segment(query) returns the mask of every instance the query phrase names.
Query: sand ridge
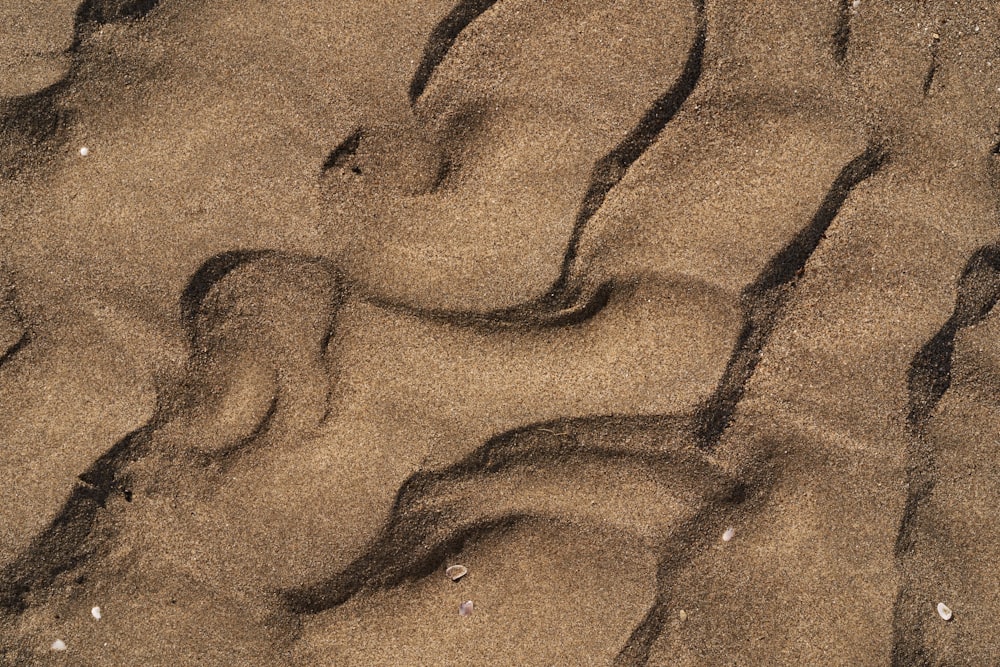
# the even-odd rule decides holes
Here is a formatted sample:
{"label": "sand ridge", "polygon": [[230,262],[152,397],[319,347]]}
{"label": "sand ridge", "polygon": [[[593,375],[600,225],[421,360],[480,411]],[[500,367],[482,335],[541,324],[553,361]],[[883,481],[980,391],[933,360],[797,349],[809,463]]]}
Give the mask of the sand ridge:
{"label": "sand ridge", "polygon": [[[20,45],[3,54],[21,68],[0,102],[3,235],[0,380],[4,505],[0,561],[0,658],[7,664],[682,664],[989,664],[997,660],[995,551],[988,536],[996,361],[992,346],[1000,271],[996,242],[997,19],[989,3],[789,2],[560,2],[302,3],[88,0],[75,6],[73,31],[57,32],[69,8],[33,33],[64,49],[44,73]],[[456,584],[443,571],[456,561],[471,571]],[[943,600],[955,611],[947,623],[934,610]],[[470,618],[456,612],[466,598],[476,603]]]}

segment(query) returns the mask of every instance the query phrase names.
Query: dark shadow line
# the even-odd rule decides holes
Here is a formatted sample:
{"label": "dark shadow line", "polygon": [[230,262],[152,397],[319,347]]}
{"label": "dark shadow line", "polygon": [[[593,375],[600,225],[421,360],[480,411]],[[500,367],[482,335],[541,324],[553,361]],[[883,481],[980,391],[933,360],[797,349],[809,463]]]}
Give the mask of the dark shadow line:
{"label": "dark shadow line", "polygon": [[692,0],[695,12],[696,33],[680,76],[668,91],[655,100],[639,122],[617,146],[596,162],[591,172],[591,179],[574,224],[558,277],[549,292],[548,298],[557,304],[566,305],[567,297],[574,296],[568,289],[573,265],[577,258],[579,246],[586,225],[603,204],[608,194],[621,180],[635,161],[648,150],[666,126],[676,115],[696,87],[701,77],[707,34],[707,20],[704,0]]}
{"label": "dark shadow line", "polygon": [[887,154],[880,144],[872,144],[842,168],[809,223],[802,229],[776,254],[770,259],[756,279],[742,291],[743,324],[737,342],[715,391],[699,408],[696,417],[699,448],[709,452],[714,449],[731,421],[760,360],[763,351],[791,294],[794,282],[814,252],[853,189],[877,172],[887,159]]}
{"label": "dark shadow line", "polygon": [[423,93],[435,70],[445,57],[462,31],[477,18],[493,6],[498,0],[461,0],[433,29],[424,50],[422,58],[410,82],[408,93],[410,104],[414,104]]}
{"label": "dark shadow line", "polygon": [[364,136],[364,131],[361,127],[357,128],[336,146],[328,155],[321,167],[321,175],[331,169],[341,167],[345,165],[350,157],[356,154],[361,140]]}
{"label": "dark shadow line", "polygon": [[365,301],[382,308],[431,321],[489,332],[505,329],[543,329],[579,325],[589,320],[605,308],[616,293],[621,293],[624,288],[618,288],[612,279],[601,284],[593,291],[585,294],[581,291],[566,307],[558,308],[547,295],[506,309],[482,312],[435,309],[426,309],[378,297],[358,293]]}
{"label": "dark shadow line", "polygon": [[939,61],[938,54],[940,38],[935,36],[931,44],[931,62],[923,80],[922,87],[922,92],[925,98],[928,96],[934,79],[939,66]]}
{"label": "dark shadow line", "polygon": [[952,313],[942,326],[914,356],[907,373],[909,404],[907,419],[910,437],[907,452],[906,479],[907,495],[895,542],[895,552],[903,577],[894,606],[892,663],[894,667],[930,664],[923,638],[923,622],[909,573],[909,562],[916,546],[923,507],[933,492],[936,481],[936,466],[935,453],[925,437],[926,430],[938,405],[950,387],[956,336],[960,331],[984,321],[1000,299],[1000,243],[978,248],[969,259],[958,281],[955,305]]}
{"label": "dark shadow line", "polygon": [[671,537],[666,555],[661,556],[656,573],[657,591],[655,599],[643,618],[636,626],[612,663],[612,667],[644,667],[648,662],[654,646],[666,629],[670,616],[676,573],[683,567],[693,561],[696,555],[703,553],[708,543],[705,535],[719,533],[711,527],[719,527],[722,522],[718,508],[710,505],[703,508],[693,517],[680,526]]}
{"label": "dark shadow line", "polygon": [[279,251],[267,250],[233,250],[220,253],[206,260],[193,274],[182,292],[179,302],[181,321],[188,330],[189,338],[194,339],[197,328],[197,320],[201,312],[204,300],[213,287],[230,273],[241,266],[265,257],[279,255]]}
{"label": "dark shadow line", "polygon": [[384,590],[431,574],[447,556],[461,551],[467,543],[501,531],[507,531],[538,519],[529,515],[511,513],[483,521],[461,526],[440,539],[432,540],[417,526],[401,527],[402,523],[398,522],[386,528],[371,546],[372,551],[381,550],[384,555],[380,558],[357,558],[335,577],[319,586],[283,591],[282,597],[286,610],[297,615],[312,615],[343,604],[362,591]]}
{"label": "dark shadow line", "polygon": [[71,113],[61,106],[60,100],[68,86],[69,79],[65,78],[47,87],[32,93],[0,100],[0,178],[11,179],[26,169],[35,154],[57,146],[71,122]]}
{"label": "dark shadow line", "polygon": [[[619,466],[634,470],[659,471],[669,479],[671,488],[683,497],[696,497],[707,503],[728,502],[747,497],[745,485],[709,463],[695,447],[680,445],[673,449],[663,449],[661,428],[666,425],[690,427],[689,416],[607,416],[561,419],[515,429],[496,436],[459,461],[444,468],[414,473],[401,484],[381,532],[356,560],[332,576],[302,587],[281,591],[287,610],[296,614],[316,614],[344,603],[359,592],[382,589],[428,574],[446,553],[451,553],[465,541],[469,531],[479,535],[482,528],[544,518],[531,513],[518,512],[491,517],[488,508],[474,508],[463,502],[464,487],[498,475],[555,471],[574,465]],[[594,440],[608,445],[589,445]]]}
{"label": "dark shadow line", "polygon": [[[701,76],[707,33],[707,24],[704,0],[693,0],[696,25],[696,33],[681,73],[670,89],[654,101],[635,127],[608,153],[597,161],[591,171],[590,182],[578,212],[561,262],[559,274],[546,293],[532,300],[507,308],[483,312],[465,312],[418,308],[376,297],[365,298],[379,306],[436,321],[489,330],[499,327],[541,328],[579,324],[596,314],[608,303],[615,288],[610,280],[591,291],[570,284],[571,274],[586,225],[603,204],[610,190],[617,185],[634,162],[653,144],[667,124],[672,120],[694,90]],[[324,170],[344,164],[346,156],[354,154],[364,130],[356,129],[330,155],[324,164]]]}
{"label": "dark shadow line", "polygon": [[62,105],[62,98],[79,76],[81,47],[87,36],[100,26],[113,22],[138,19],[144,16],[158,4],[159,0],[84,0],[75,11],[72,41],[67,51],[70,56],[70,65],[65,75],[53,84],[32,93],[0,100],[0,178],[14,178],[27,167],[34,153],[60,145],[66,129],[72,122],[72,113]]}
{"label": "dark shadow line", "polygon": [[114,22],[132,20],[142,18],[156,7],[160,0],[85,0],[78,7],[75,16],[74,37],[70,51],[77,51],[89,32],[98,26]]}
{"label": "dark shadow line", "polygon": [[278,410],[279,402],[279,397],[277,393],[271,400],[267,410],[249,434],[230,445],[215,451],[198,453],[192,456],[198,465],[205,468],[212,468],[223,474],[228,472],[238,461],[257,448],[257,446],[270,429]]}
{"label": "dark shadow line", "polygon": [[929,67],[922,84],[922,90],[924,97],[928,97],[938,66],[937,58],[935,58]]}
{"label": "dark shadow line", "polygon": [[[512,307],[483,312],[467,312],[420,308],[378,297],[366,296],[366,300],[382,307],[424,318],[456,325],[490,330],[497,327],[540,328],[578,324],[593,316],[607,304],[615,287],[609,280],[590,292],[570,285],[571,273],[586,224],[602,205],[611,189],[619,183],[629,168],[655,141],[666,125],[677,113],[695,88],[700,78],[707,35],[705,0],[692,0],[695,12],[696,32],[681,74],[668,91],[656,99],[637,124],[610,152],[597,161],[591,171],[590,182],[578,212],[561,262],[559,274],[545,294]],[[434,30],[426,48],[424,58],[411,84],[411,102],[418,98],[434,70],[443,59],[460,32],[494,4],[495,0],[469,0],[460,3]],[[320,172],[345,165],[348,157],[355,154],[364,135],[364,128],[355,128],[325,159]]]}
{"label": "dark shadow line", "polygon": [[21,352],[28,346],[31,341],[31,332],[26,329],[21,335],[16,342],[11,345],[0,357],[0,370],[9,363]]}
{"label": "dark shadow line", "polygon": [[[129,466],[150,453],[152,435],[173,416],[170,400],[158,406],[153,417],[143,426],[125,436],[99,457],[78,477],[78,482],[54,518],[13,561],[0,569],[0,610],[15,614],[24,610],[29,595],[52,585],[59,575],[79,567],[98,552],[91,537],[101,518],[102,512],[111,497],[119,497],[131,503],[132,493]],[[196,271],[182,297],[181,311],[193,337],[197,329],[197,318],[205,298],[214,286],[233,270],[254,259],[281,255],[276,251],[233,251],[213,256]],[[263,420],[257,426],[250,440],[266,431],[276,411],[276,397]],[[197,354],[197,348],[192,346],[191,355]],[[229,452],[230,458],[239,452]]]}
{"label": "dark shadow line", "polygon": [[615,667],[645,667],[648,663],[654,646],[666,630],[668,621],[674,611],[675,583],[678,579],[678,573],[698,556],[705,553],[722,532],[721,528],[739,507],[745,515],[752,515],[764,507],[773,487],[768,469],[764,466],[754,470],[747,468],[730,495],[717,497],[673,532],[658,563],[656,598],[642,620],[634,629],[612,664]]}
{"label": "dark shadow line", "polygon": [[32,540],[28,548],[12,562],[4,567],[0,576],[0,610],[17,615],[28,607],[26,600],[33,592],[50,587],[59,575],[77,568],[96,553],[97,546],[88,543],[100,513],[112,495],[120,495],[128,500],[131,496],[128,480],[121,474],[129,462],[138,460],[148,448],[149,436],[160,424],[153,422],[121,438],[110,450],[100,457],[79,477],[79,481],[58,513],[46,528]]}
{"label": "dark shadow line", "polygon": [[849,49],[851,34],[851,17],[853,9],[852,4],[852,0],[840,0],[838,10],[837,20],[835,30],[833,37],[833,57],[835,62],[839,65],[843,65],[846,61]]}

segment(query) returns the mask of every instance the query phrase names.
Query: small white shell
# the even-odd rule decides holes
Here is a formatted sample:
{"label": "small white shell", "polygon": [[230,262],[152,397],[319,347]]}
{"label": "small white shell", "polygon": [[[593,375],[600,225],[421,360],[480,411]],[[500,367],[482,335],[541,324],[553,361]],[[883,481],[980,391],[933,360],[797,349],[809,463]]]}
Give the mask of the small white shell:
{"label": "small white shell", "polygon": [[80,148],[79,152],[81,156],[86,157],[89,155],[89,149],[85,146]]}
{"label": "small white shell", "polygon": [[51,644],[50,649],[57,652],[65,651],[67,647],[64,641],[60,639],[57,639]]}
{"label": "small white shell", "polygon": [[474,605],[473,601],[468,600],[459,605],[459,615],[463,617],[468,617],[473,613]]}
{"label": "small white shell", "polygon": [[98,606],[94,606],[91,610],[91,614],[95,620],[101,620],[102,616],[101,612],[101,608]]}
{"label": "small white shell", "polygon": [[463,577],[468,573],[468,569],[465,566],[458,564],[447,567],[445,574],[453,581],[457,581]]}
{"label": "small white shell", "polygon": [[680,610],[678,614],[679,620],[684,623],[687,619],[687,614],[685,610]]}
{"label": "small white shell", "polygon": [[948,621],[952,618],[953,613],[951,609],[943,602],[939,602],[937,605],[937,611],[939,615],[943,620]]}
{"label": "small white shell", "polygon": [[722,535],[722,540],[725,542],[731,541],[735,535],[735,530],[733,527],[729,527]]}

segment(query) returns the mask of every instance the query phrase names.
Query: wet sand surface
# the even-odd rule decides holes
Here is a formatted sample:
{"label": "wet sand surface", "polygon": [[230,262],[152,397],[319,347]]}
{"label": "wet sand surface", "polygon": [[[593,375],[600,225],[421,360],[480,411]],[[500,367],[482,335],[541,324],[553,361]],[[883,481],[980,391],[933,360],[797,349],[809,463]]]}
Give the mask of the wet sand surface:
{"label": "wet sand surface", "polygon": [[[998,239],[1000,19],[992,2],[622,0],[361,2],[91,0],[42,3],[0,0],[0,665],[322,665],[984,665],[1000,663],[1000,555],[990,531],[1000,488],[995,449],[1000,438],[1000,243]],[[444,571],[457,563],[469,571],[455,582]]]}

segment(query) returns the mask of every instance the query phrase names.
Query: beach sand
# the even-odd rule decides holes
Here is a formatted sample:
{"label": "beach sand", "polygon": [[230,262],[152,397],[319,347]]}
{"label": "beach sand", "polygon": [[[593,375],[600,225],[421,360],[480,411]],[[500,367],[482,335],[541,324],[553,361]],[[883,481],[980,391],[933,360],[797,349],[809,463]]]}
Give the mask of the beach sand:
{"label": "beach sand", "polygon": [[[1000,551],[990,529],[1000,494],[1000,314],[1000,229],[1000,15],[989,0],[902,2],[879,0],[450,1],[0,0],[0,60],[0,665],[1000,665]],[[455,582],[444,571],[457,563],[469,571]]]}

